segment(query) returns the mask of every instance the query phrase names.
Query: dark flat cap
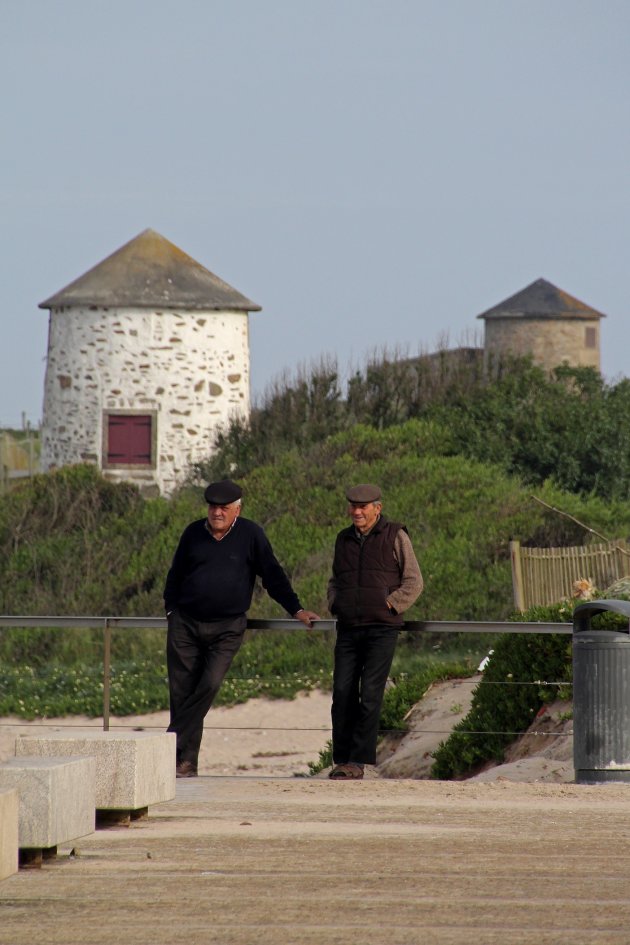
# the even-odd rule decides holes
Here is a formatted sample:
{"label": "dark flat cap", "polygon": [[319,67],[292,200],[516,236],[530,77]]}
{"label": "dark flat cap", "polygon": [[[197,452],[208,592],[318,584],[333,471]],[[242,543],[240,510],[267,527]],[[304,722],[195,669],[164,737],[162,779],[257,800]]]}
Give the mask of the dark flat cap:
{"label": "dark flat cap", "polygon": [[242,497],[242,488],[229,479],[224,479],[210,484],[206,488],[204,494],[205,501],[209,504],[226,505],[236,501]]}
{"label": "dark flat cap", "polygon": [[353,503],[363,503],[381,501],[381,491],[379,487],[373,484],[360,484],[355,486],[351,487],[346,490],[346,498]]}

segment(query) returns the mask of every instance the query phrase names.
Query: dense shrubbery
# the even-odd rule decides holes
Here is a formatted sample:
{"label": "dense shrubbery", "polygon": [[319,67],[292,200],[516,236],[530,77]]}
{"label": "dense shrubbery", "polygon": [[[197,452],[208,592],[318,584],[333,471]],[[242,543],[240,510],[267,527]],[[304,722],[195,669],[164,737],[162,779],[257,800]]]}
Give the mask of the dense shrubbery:
{"label": "dense shrubbery", "polygon": [[[512,606],[508,541],[514,537],[525,543],[546,538],[557,544],[577,539],[578,526],[532,502],[528,491],[514,478],[489,465],[446,453],[449,434],[434,424],[414,421],[382,431],[358,426],[302,453],[287,453],[275,465],[261,467],[242,480],[245,491],[244,513],[264,525],[277,553],[305,604],[324,614],[334,535],[346,523],[342,484],[352,479],[380,481],[386,489],[386,513],[406,523],[418,552],[426,582],[426,592],[408,615],[410,619],[504,619]],[[199,490],[188,489],[169,500],[142,500],[131,488],[100,483],[96,470],[76,467],[38,478],[0,503],[0,612],[22,614],[75,614],[154,616],[161,613],[164,580],[178,537],[187,522],[205,514]],[[630,505],[607,505],[599,499],[562,495],[546,484],[539,492],[550,504],[561,506],[599,530],[621,537],[630,530]],[[259,588],[253,602],[251,616],[282,616],[281,610]],[[62,512],[44,517],[59,493],[64,496]]]}
{"label": "dense shrubbery", "polygon": [[[406,522],[418,553],[426,581],[425,593],[409,614],[409,619],[503,619],[512,607],[508,544],[511,537],[526,543],[566,544],[580,541],[584,533],[576,523],[542,508],[519,481],[493,466],[451,454],[449,432],[435,423],[413,421],[381,431],[358,425],[300,453],[288,451],[277,464],[260,467],[241,480],[245,489],[244,514],[262,523],[304,603],[325,615],[327,585],[335,533],[346,524],[343,484],[351,480],[380,481],[385,489],[385,512],[392,518]],[[200,489],[188,488],[170,499],[142,500],[132,487],[105,483],[92,467],[71,467],[42,477],[0,501],[0,612],[18,614],[74,614],[155,616],[161,614],[164,578],[181,531],[190,520],[205,515]],[[564,494],[547,484],[537,491],[549,504],[561,507],[603,533],[619,538],[630,532],[630,504]],[[260,588],[253,601],[251,616],[283,616]],[[49,631],[45,643],[47,656],[54,651],[56,631]]]}
{"label": "dense shrubbery", "polygon": [[259,466],[273,463],[297,442],[302,448],[321,443],[325,436],[352,429],[358,422],[381,430],[415,419],[432,421],[447,430],[450,452],[495,465],[538,487],[551,478],[561,490],[586,495],[595,494],[607,500],[630,501],[630,379],[609,385],[593,368],[558,367],[552,377],[526,359],[509,358],[485,369],[478,350],[466,349],[409,359],[380,356],[350,378],[346,398],[342,399],[341,378],[335,362],[330,361],[269,391],[264,403],[253,412],[249,422],[237,420],[217,438],[217,451],[210,461],[197,467],[197,474],[210,477],[229,469],[241,477]]}
{"label": "dense shrubbery", "polygon": [[[93,466],[73,466],[45,475],[38,475],[27,485],[10,493],[0,501],[0,610],[4,613],[44,614],[121,614],[142,611],[141,601],[149,596],[156,578],[151,569],[155,553],[161,546],[165,553],[173,525],[173,508],[164,498],[145,502],[133,485],[108,483]],[[130,610],[126,605],[130,599],[135,603]]]}
{"label": "dense shrubbery", "polygon": [[[108,484],[93,467],[70,467],[38,478],[0,499],[0,612],[18,614],[161,615],[164,578],[180,533],[188,522],[205,514],[200,481],[232,474],[245,489],[244,514],[262,523],[304,603],[326,615],[326,589],[335,534],[346,522],[342,487],[350,481],[379,481],[385,489],[385,513],[407,524],[422,565],[427,589],[408,619],[504,619],[512,607],[508,541],[512,538],[531,545],[579,544],[588,536],[575,519],[614,539],[630,534],[630,381],[608,386],[594,371],[561,368],[550,378],[526,361],[512,361],[488,371],[473,350],[403,361],[382,357],[351,377],[344,399],[337,367],[332,361],[273,389],[248,423],[237,422],[220,434],[213,458],[195,469],[189,484],[170,499],[143,500],[133,486]],[[237,700],[258,692],[281,696],[286,678],[289,693],[329,679],[331,653],[306,644],[314,658],[305,669],[267,636],[243,648],[240,681],[226,687],[225,697]],[[28,663],[36,674],[57,665],[100,663],[101,633],[5,630],[0,635],[2,665]],[[161,635],[137,632],[116,640],[115,666],[151,664],[156,674],[144,689],[165,694]],[[539,656],[555,668],[557,652],[521,652],[510,636],[505,658],[541,665]],[[251,616],[282,616],[260,587],[254,597]],[[415,685],[410,672],[392,700],[404,701]],[[575,518],[558,516],[531,499],[533,487],[539,497]],[[500,749],[494,744],[467,759],[470,765]],[[524,701],[520,724],[534,703]],[[59,681],[50,690],[66,691]]]}
{"label": "dense shrubbery", "polygon": [[[474,692],[471,711],[455,728],[452,734],[436,751],[432,774],[439,779],[468,775],[486,761],[501,761],[507,746],[514,740],[515,734],[525,731],[542,706],[559,698],[571,700],[572,666],[572,635],[541,634],[500,636],[485,670],[482,681]],[[581,601],[560,601],[550,607],[536,606],[524,613],[516,613],[510,618],[517,621],[572,623],[574,607]],[[592,617],[591,627],[604,630],[628,629],[628,618],[612,612],[606,612]],[[618,586],[613,589],[615,599],[630,599],[630,586]],[[611,597],[606,591],[600,593],[594,588],[594,597]]]}
{"label": "dense shrubbery", "polygon": [[[562,634],[509,634],[500,636],[493,646],[493,651],[483,673],[483,678],[474,691],[471,709],[467,716],[458,723],[449,737],[435,752],[432,775],[437,778],[449,779],[473,773],[486,761],[502,762],[505,749],[517,735],[528,727],[541,707],[564,693],[569,697],[572,677],[571,652],[571,636]],[[573,606],[564,602],[551,607],[537,607],[527,612],[514,615],[514,619],[520,621],[570,623]]]}
{"label": "dense shrubbery", "polygon": [[[586,533],[575,521],[545,511],[531,500],[526,484],[535,484],[538,495],[609,537],[624,537],[630,530],[630,505],[627,500],[630,478],[630,381],[608,386],[593,370],[561,368],[552,379],[526,361],[512,361],[487,372],[475,350],[446,353],[403,361],[384,357],[353,376],[344,400],[336,364],[328,361],[291,383],[277,384],[246,425],[240,421],[219,436],[217,453],[196,474],[211,477],[235,474],[245,486],[244,513],[265,525],[279,556],[308,605],[323,611],[334,533],[345,524],[343,485],[352,479],[377,480],[385,487],[386,513],[407,523],[428,580],[426,592],[412,615],[435,619],[503,618],[511,606],[507,542],[512,537],[526,544],[570,544],[583,542]],[[200,487],[194,483],[170,499],[142,500],[134,486],[108,484],[93,467],[71,467],[41,477],[0,500],[0,611],[5,613],[151,615],[161,613],[163,581],[177,540],[187,521],[204,514]],[[280,615],[265,595],[256,594],[252,616]]]}

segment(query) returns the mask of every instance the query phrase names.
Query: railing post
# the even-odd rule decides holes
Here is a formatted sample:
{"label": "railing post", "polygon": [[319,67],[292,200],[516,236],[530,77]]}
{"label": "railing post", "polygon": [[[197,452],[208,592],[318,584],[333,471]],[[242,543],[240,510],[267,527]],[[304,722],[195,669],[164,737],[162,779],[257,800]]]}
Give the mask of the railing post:
{"label": "railing post", "polygon": [[110,679],[111,657],[111,626],[108,618],[105,618],[104,625],[104,642],[103,665],[103,731],[109,731],[110,707]]}
{"label": "railing post", "polygon": [[515,609],[520,612],[525,611],[524,592],[521,563],[520,548],[520,542],[512,540],[509,543],[509,547],[511,562],[513,590],[513,597]]}

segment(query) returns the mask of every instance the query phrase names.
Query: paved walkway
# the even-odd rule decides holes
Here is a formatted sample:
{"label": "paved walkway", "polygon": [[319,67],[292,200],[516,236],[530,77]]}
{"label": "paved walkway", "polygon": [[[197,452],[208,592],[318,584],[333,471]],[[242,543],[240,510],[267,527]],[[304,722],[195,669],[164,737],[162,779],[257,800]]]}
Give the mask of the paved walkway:
{"label": "paved walkway", "polygon": [[317,779],[200,778],[177,782],[177,800],[151,808],[148,821],[96,832],[36,871],[24,871],[0,883],[0,942],[4,945],[171,945],[334,945],[351,942],[387,945],[627,945],[630,940],[630,786],[583,787],[574,785],[372,780],[346,784]]}

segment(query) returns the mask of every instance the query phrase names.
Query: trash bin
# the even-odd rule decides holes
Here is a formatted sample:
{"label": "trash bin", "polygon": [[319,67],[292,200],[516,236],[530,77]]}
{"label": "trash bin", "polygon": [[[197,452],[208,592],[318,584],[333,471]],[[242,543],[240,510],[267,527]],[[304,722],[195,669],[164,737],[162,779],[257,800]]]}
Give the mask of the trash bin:
{"label": "trash bin", "polygon": [[612,600],[600,600],[583,603],[575,608],[573,620],[573,715],[575,783],[630,782],[630,627],[615,631],[591,629],[591,620],[594,615],[608,611],[624,615],[630,620],[630,601]]}

